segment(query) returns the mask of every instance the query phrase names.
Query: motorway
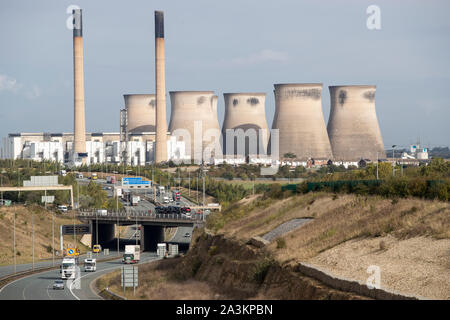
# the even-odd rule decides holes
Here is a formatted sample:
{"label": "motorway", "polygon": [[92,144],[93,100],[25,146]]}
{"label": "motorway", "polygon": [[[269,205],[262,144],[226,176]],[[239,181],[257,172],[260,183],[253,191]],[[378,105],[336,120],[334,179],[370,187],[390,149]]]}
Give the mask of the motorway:
{"label": "motorway", "polygon": [[[62,279],[58,269],[31,275],[11,282],[0,290],[0,300],[98,300],[102,299],[91,289],[91,282],[101,275],[120,269],[123,265],[120,259],[110,261],[97,263],[97,272],[84,272],[81,265],[80,289],[76,289],[75,283],[70,289],[67,285],[67,280],[64,280],[66,285],[64,290],[54,290],[52,286],[55,280]],[[155,252],[145,252],[141,254],[141,263],[159,260]]]}
{"label": "motorway", "polygon": [[[143,198],[153,198],[153,189],[145,191],[145,190],[134,191],[131,193],[141,196],[141,201],[139,201],[137,205],[131,206],[127,203],[121,200],[121,201],[124,206],[125,210],[133,212],[148,212],[150,209],[152,213],[155,213],[155,205],[149,201]],[[191,241],[191,239],[193,228],[191,227],[178,227],[176,232],[169,242],[172,243],[179,243],[184,245],[188,245]],[[127,230],[127,232],[124,236],[125,239],[135,240],[137,236],[139,241],[139,233],[136,229],[136,225],[131,225]],[[108,198],[113,196],[113,190],[105,189],[114,185],[109,184],[103,179],[99,179],[97,180],[93,180],[97,183],[101,184],[105,190],[108,194]],[[183,197],[181,199],[176,205],[182,206],[191,206],[195,205]],[[85,178],[76,180],[81,184],[88,184],[92,180]],[[184,237],[188,233],[191,235],[188,237]],[[161,195],[158,200],[161,202]],[[173,202],[168,205],[175,205]],[[117,185],[121,182],[117,181],[116,184]],[[191,214],[195,214],[194,212]]]}
{"label": "motorway", "polygon": [[[9,283],[0,290],[0,300],[65,300],[102,299],[91,290],[90,284],[98,277],[103,274],[110,272],[123,266],[121,259],[122,251],[117,254],[115,240],[109,245],[110,252],[109,257],[117,256],[121,258],[115,260],[97,263],[97,271],[86,273],[81,266],[81,289],[71,289],[67,287],[63,290],[53,290],[52,286],[55,280],[61,277],[59,269],[42,272],[30,275],[16,280]],[[193,227],[178,227],[176,232],[168,242],[171,243],[177,243],[184,247],[190,245]],[[155,213],[155,206],[150,201],[143,199],[144,194],[149,197],[153,196],[152,190],[145,193],[141,191],[140,194],[142,200],[135,206],[129,206],[122,201],[126,210],[142,212],[150,210]],[[136,225],[129,227],[126,233],[120,239],[121,248],[127,243],[131,243],[140,238]],[[143,252],[141,255],[141,263],[156,260],[158,259],[155,252]],[[14,273],[14,266],[0,266],[0,277]],[[95,181],[103,186],[109,197],[113,197],[113,191],[106,188],[112,184],[107,184],[105,180],[100,180]],[[52,266],[52,260],[40,261],[35,263],[35,268]],[[17,272],[31,270],[32,264],[21,264],[16,267]],[[187,206],[194,205],[184,198],[176,205]],[[76,179],[81,184],[87,184],[92,180],[86,179]],[[94,254],[92,258],[102,259],[107,257],[102,254],[98,255]],[[60,265],[61,258],[55,258],[55,266]],[[81,264],[85,257],[83,254],[80,258]],[[189,232],[189,237],[184,236]],[[175,205],[175,203],[170,203],[170,205]]]}

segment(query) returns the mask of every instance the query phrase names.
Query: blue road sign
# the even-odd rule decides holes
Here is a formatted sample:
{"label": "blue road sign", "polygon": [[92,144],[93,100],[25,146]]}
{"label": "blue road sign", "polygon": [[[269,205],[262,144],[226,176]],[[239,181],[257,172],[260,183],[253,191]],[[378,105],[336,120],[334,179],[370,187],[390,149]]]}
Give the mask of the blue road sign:
{"label": "blue road sign", "polygon": [[126,178],[122,178],[122,185],[149,185],[150,183],[150,181],[142,180],[142,178],[140,177],[128,177]]}

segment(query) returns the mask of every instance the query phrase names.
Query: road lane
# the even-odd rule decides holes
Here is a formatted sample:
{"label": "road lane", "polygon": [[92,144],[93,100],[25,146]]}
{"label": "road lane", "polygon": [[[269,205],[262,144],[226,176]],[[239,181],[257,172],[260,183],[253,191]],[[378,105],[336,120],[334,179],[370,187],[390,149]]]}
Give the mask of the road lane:
{"label": "road lane", "polygon": [[[0,290],[0,300],[55,300],[100,299],[90,288],[91,282],[100,275],[110,272],[116,269],[120,269],[123,265],[120,259],[110,261],[97,263],[97,272],[84,272],[81,265],[81,289],[72,288],[72,292],[67,286],[67,281],[65,281],[66,286],[64,290],[53,290],[53,281],[62,278],[58,270],[52,270],[28,276],[14,281],[8,284]],[[157,260],[156,252],[145,252],[141,254],[141,263]]]}

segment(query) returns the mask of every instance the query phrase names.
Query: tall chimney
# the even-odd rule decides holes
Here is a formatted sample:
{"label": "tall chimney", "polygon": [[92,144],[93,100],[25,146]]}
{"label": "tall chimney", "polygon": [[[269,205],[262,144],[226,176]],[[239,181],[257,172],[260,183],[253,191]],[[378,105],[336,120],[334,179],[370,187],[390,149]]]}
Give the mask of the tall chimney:
{"label": "tall chimney", "polygon": [[[85,155],[86,151],[86,141],[85,118],[84,87],[83,56],[82,20],[82,9],[73,9],[73,47],[74,69],[74,144],[73,149],[75,158],[79,154]],[[85,160],[83,156],[83,164]]]}
{"label": "tall chimney", "polygon": [[163,162],[168,160],[167,149],[167,133],[166,110],[165,85],[165,75],[164,42],[164,17],[162,11],[155,11],[155,65],[156,91],[155,89],[156,97],[156,135],[155,158],[155,162],[158,163]]}

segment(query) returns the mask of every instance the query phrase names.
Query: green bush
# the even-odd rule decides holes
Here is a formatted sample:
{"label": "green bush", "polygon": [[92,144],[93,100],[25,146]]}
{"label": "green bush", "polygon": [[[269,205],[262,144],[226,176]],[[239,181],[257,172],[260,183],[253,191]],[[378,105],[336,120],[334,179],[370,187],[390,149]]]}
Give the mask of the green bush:
{"label": "green bush", "polygon": [[282,249],[286,247],[286,242],[284,238],[279,238],[276,240],[277,244],[277,249]]}
{"label": "green bush", "polygon": [[211,257],[212,256],[218,253],[218,249],[217,246],[210,246],[209,251],[208,249],[208,253]]}
{"label": "green bush", "polygon": [[271,267],[275,265],[275,261],[273,259],[265,258],[264,259],[258,262],[255,266],[253,270],[253,272],[252,279],[259,284],[263,283],[268,272],[270,268]]}

